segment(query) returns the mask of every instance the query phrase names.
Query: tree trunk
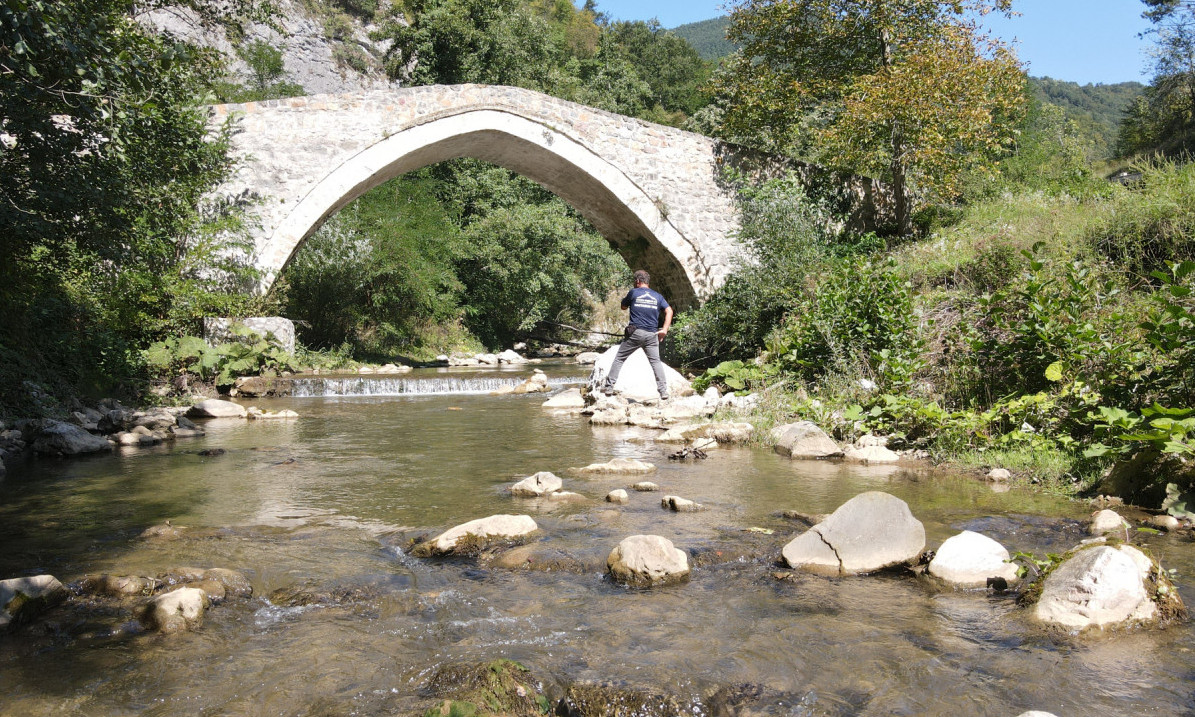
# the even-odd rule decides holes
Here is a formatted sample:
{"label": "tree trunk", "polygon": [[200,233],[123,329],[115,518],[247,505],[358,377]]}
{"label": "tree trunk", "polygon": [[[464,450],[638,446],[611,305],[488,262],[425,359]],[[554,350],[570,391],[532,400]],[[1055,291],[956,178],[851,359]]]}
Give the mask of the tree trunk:
{"label": "tree trunk", "polygon": [[[898,233],[903,236],[913,233],[907,183],[907,170],[903,156],[905,146],[902,128],[898,119],[894,119],[890,135],[891,147],[890,169],[894,203],[895,217]],[[893,65],[893,49],[889,30],[885,28],[880,31],[883,68],[887,71]]]}

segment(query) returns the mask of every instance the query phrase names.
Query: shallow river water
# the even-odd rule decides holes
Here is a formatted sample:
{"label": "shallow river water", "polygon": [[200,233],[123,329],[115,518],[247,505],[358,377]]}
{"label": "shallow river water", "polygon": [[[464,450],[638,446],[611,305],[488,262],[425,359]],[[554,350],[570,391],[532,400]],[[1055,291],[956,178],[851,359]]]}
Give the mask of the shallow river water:
{"label": "shallow river water", "polygon": [[[674,464],[645,428],[591,428],[582,418],[541,409],[543,396],[411,395],[308,397],[255,402],[266,409],[292,408],[302,418],[286,422],[210,420],[206,437],[82,460],[34,462],[15,468],[0,486],[0,578],[51,572],[66,584],[90,573],[154,575],[176,566],[228,567],[248,574],[255,596],[214,606],[199,631],[166,637],[112,629],[131,619],[126,610],[81,627],[63,617],[0,638],[0,715],[338,715],[411,714],[433,703],[424,687],[438,666],[506,657],[529,666],[552,698],[571,682],[592,681],[670,693],[699,714],[703,697],[724,686],[751,685],[772,696],[753,715],[1014,715],[1031,708],[1060,715],[1195,714],[1195,657],[1191,622],[1160,631],[1122,631],[1082,638],[1041,629],[1006,595],[944,591],[910,576],[775,579],[780,548],[807,526],[781,517],[783,509],[826,514],[861,491],[883,490],[903,498],[926,527],[929,549],[964,528],[986,533],[1013,551],[1062,552],[1082,538],[1088,506],[1019,490],[998,494],[973,478],[944,472],[795,462],[756,448],[718,449],[703,461]],[[580,570],[491,570],[470,561],[427,561],[406,556],[401,548],[412,538],[496,513],[531,513],[542,530],[540,541]],[[603,576],[604,558],[623,537],[640,533],[661,534],[691,554],[692,578],[683,585],[647,591],[621,588]],[[625,507],[602,502],[605,493],[640,479],[626,476],[581,477],[569,468],[621,456],[655,462],[662,490],[705,503],[704,513],[673,514],[659,508],[660,493],[633,493]],[[1171,568],[1185,602],[1195,606],[1195,546],[1183,536],[1142,535],[1144,542]],[[510,497],[507,486],[541,469],[554,472],[589,501],[560,505]],[[268,596],[282,588],[301,588],[339,597],[304,607],[273,605]],[[141,541],[140,531],[168,520],[187,529],[179,541]],[[427,370],[413,379],[487,375]],[[555,367],[557,380],[576,373],[576,367]],[[205,458],[198,450],[219,447],[227,453]]]}

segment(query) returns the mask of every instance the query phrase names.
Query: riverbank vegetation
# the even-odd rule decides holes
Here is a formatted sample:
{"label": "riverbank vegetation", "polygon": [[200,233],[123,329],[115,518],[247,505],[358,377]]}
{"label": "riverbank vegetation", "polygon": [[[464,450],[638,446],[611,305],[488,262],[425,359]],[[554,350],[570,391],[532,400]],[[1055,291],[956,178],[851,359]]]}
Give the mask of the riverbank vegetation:
{"label": "riverbank vegetation", "polygon": [[[706,385],[764,391],[771,421],[807,417],[846,436],[874,430],[952,461],[1008,467],[1055,490],[1092,491],[1107,465],[1141,447],[1183,459],[1194,451],[1195,329],[1191,294],[1195,174],[1187,162],[1190,71],[1181,28],[1194,10],[1174,3],[1144,3],[1159,30],[1157,77],[1138,99],[1129,85],[1087,88],[1025,77],[1010,51],[980,34],[959,3],[742,0],[732,8],[729,34],[740,54],[705,61],[690,44],[653,23],[615,21],[592,2],[424,0],[402,4],[307,1],[331,36],[349,42],[365,20],[389,50],[369,60],[402,84],[463,83],[509,84],[879,179],[896,190],[894,222],[869,232],[843,231],[829,191],[788,178],[725,177],[740,188],[741,240],[755,253],[703,308],[680,315],[666,350]],[[278,49],[256,38],[236,50],[249,75],[235,82],[219,54],[144,29],[135,18],[145,7],[120,0],[71,0],[59,3],[10,3],[0,9],[0,100],[4,108],[0,267],[0,416],[60,413],[74,396],[143,395],[154,372],[215,370],[184,336],[199,334],[202,316],[282,313],[298,320],[308,360],[426,358],[455,349],[499,348],[531,335],[563,339],[559,324],[585,326],[626,271],[622,261],[576,212],[544,189],[499,167],[463,158],[413,172],[374,189],[331,220],[302,248],[270,296],[254,296],[241,205],[207,199],[209,190],[235,169],[226,149],[230,125],[212,134],[203,102],[261,99],[302,91],[287,79]],[[265,19],[258,3],[239,3],[231,14],[188,2],[215,23]],[[1152,501],[1173,481],[1156,477],[1133,489]],[[1109,166],[1130,167],[1125,185],[1109,182],[1100,174]],[[807,20],[808,32],[789,33],[794,11]],[[1173,504],[1191,487],[1179,480],[1168,493]]]}

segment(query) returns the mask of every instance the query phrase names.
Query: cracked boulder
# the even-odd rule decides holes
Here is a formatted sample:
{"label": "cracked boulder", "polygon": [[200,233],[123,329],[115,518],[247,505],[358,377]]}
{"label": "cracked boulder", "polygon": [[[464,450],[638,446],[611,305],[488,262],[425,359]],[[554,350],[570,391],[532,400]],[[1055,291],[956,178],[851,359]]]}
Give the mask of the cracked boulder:
{"label": "cracked boulder", "polygon": [[787,544],[782,551],[783,559],[789,567],[827,575],[852,575],[872,572],[915,560],[925,548],[925,530],[921,522],[914,517],[903,500],[883,492],[874,491],[860,494],[843,504],[828,517]]}

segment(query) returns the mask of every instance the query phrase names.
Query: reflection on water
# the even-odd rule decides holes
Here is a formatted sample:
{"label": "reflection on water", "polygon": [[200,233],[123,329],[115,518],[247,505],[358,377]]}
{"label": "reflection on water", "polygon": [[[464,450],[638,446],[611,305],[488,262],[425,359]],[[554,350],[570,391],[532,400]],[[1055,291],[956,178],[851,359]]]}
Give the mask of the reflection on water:
{"label": "reflection on water", "polygon": [[[542,410],[542,396],[452,396],[419,398],[298,398],[259,403],[264,409],[292,408],[303,418],[277,422],[211,421],[205,439],[78,461],[33,463],[0,486],[0,576],[49,572],[68,582],[90,572],[154,574],[180,564],[236,568],[251,576],[256,597],[212,608],[201,631],[170,638],[34,628],[0,639],[0,714],[405,714],[427,704],[418,688],[440,663],[509,657],[528,664],[553,690],[578,679],[671,690],[689,702],[723,685],[753,684],[778,694],[774,714],[845,715],[1010,715],[1035,707],[1061,715],[1183,713],[1193,710],[1191,626],[1077,639],[1041,631],[1005,596],[944,591],[904,576],[774,579],[779,549],[804,526],[778,516],[785,509],[824,514],[863,490],[885,490],[903,498],[926,525],[929,548],[964,528],[987,533],[1013,550],[1056,553],[1079,541],[1086,507],[1016,490],[998,495],[976,480],[936,472],[792,462],[762,450],[717,449],[704,462],[670,463],[645,428],[589,428],[580,418]],[[530,512],[543,530],[542,545],[569,555],[580,570],[551,572],[487,570],[468,562],[421,562],[401,552],[406,540],[474,518],[503,512]],[[689,583],[660,590],[632,591],[611,584],[601,575],[606,555],[619,539],[634,533],[660,533],[691,553],[697,566]],[[601,497],[637,478],[575,475],[569,468],[621,456],[653,461],[662,490],[704,503],[706,512],[679,515],[659,509],[659,493],[632,493],[628,506],[610,506]],[[511,498],[503,489],[540,469],[554,471],[589,502],[563,505]],[[1184,599],[1192,603],[1190,543],[1172,536],[1150,536],[1151,547],[1178,576]],[[293,586],[334,597],[299,607],[272,605],[265,596]],[[167,520],[189,529],[182,540],[150,543],[135,538],[144,527]],[[224,456],[198,456],[205,447],[225,448]]]}

